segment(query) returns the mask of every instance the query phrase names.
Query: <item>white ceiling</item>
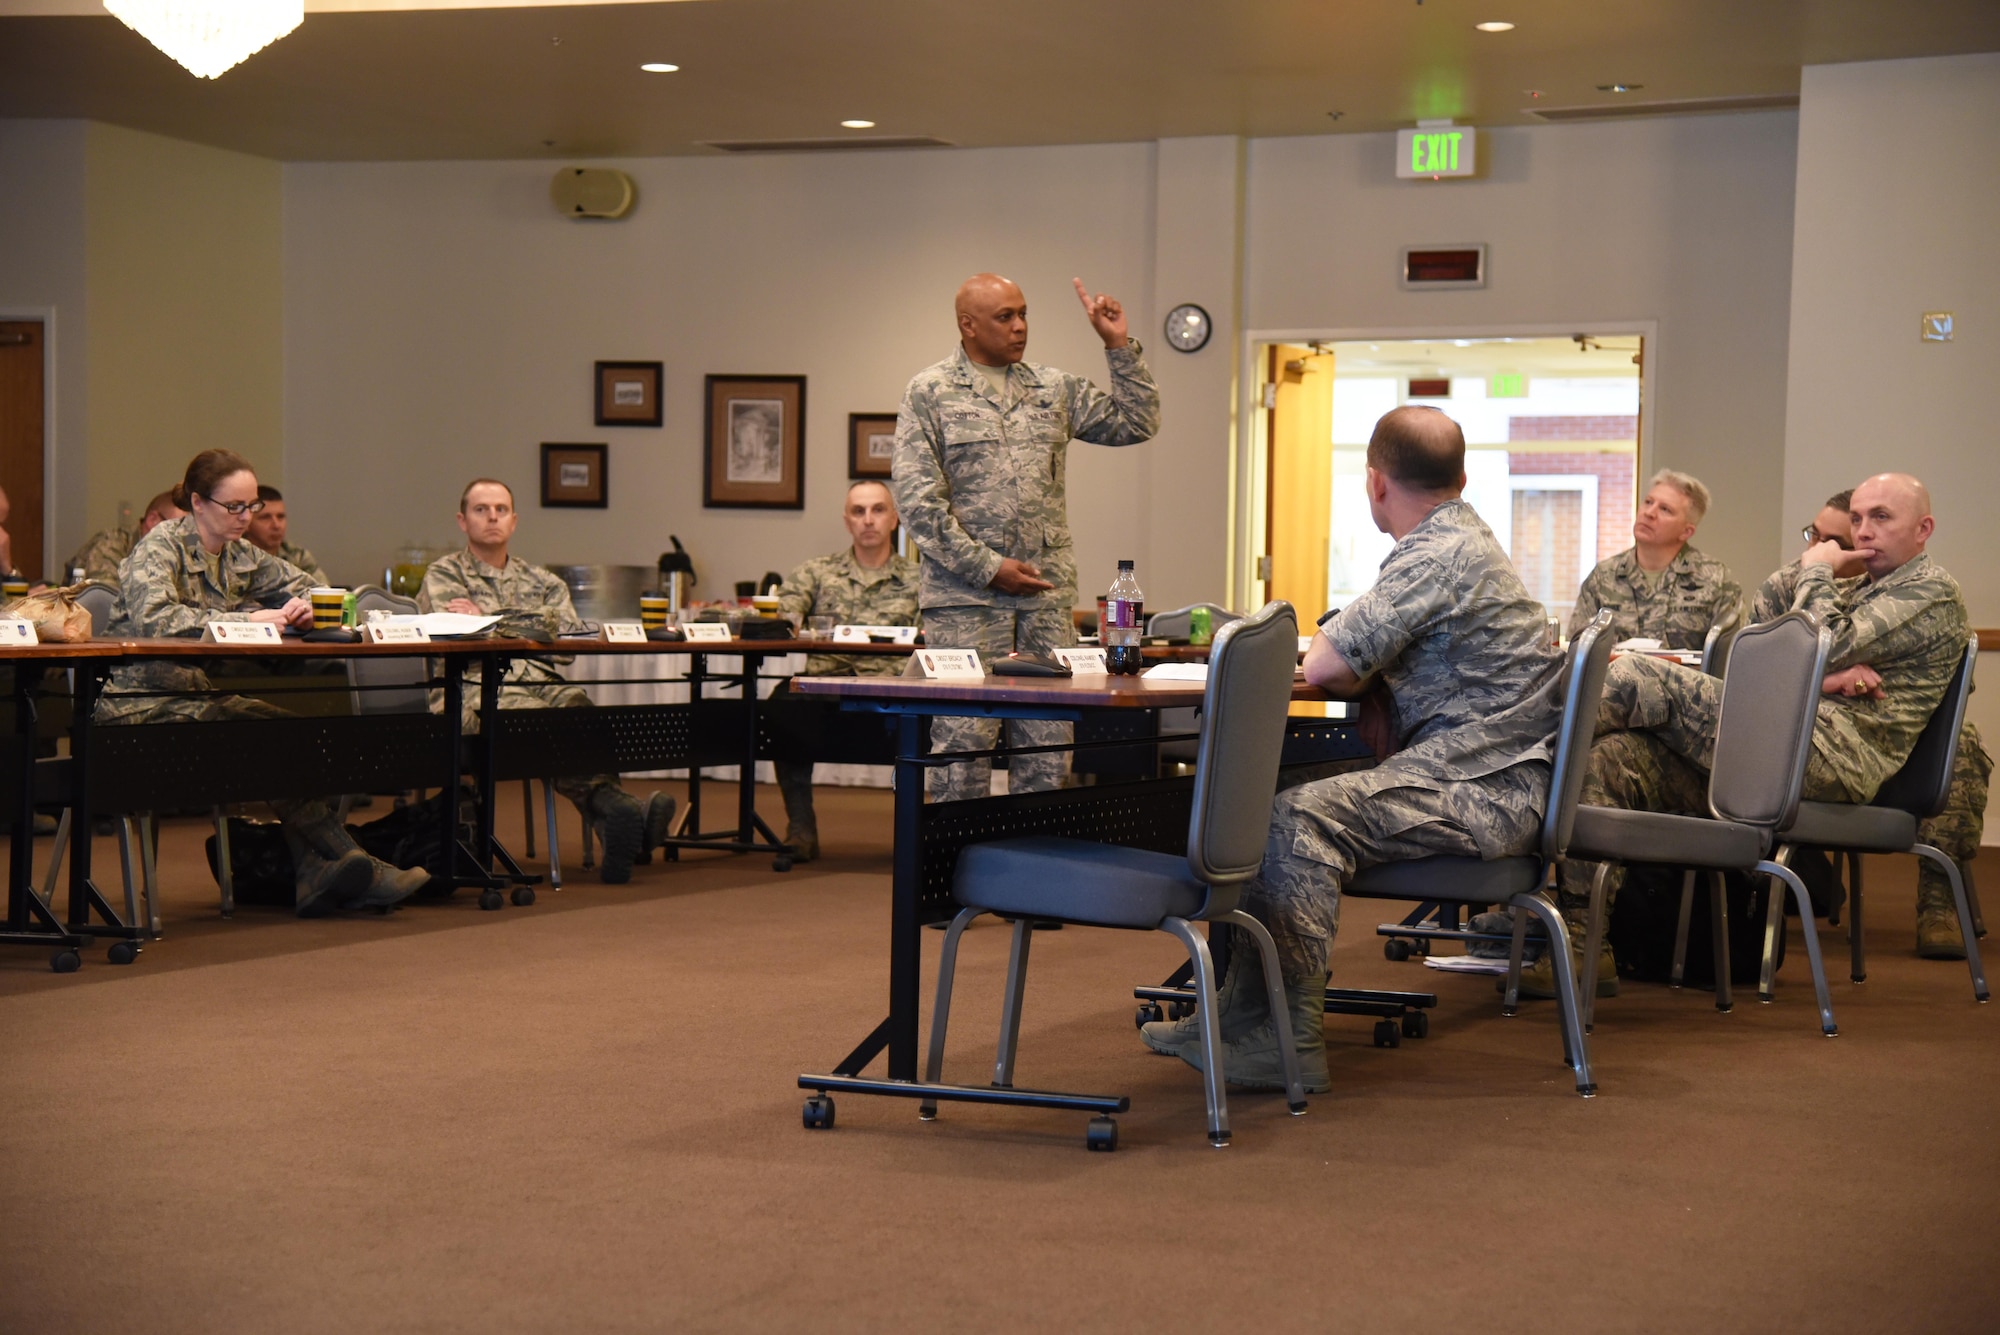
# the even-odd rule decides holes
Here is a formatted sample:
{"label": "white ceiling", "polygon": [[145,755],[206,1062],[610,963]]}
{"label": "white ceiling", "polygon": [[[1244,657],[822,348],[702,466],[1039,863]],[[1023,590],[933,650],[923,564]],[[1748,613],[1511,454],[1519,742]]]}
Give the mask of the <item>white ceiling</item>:
{"label": "white ceiling", "polygon": [[[928,136],[964,146],[1126,141],[1204,134],[1263,136],[1383,130],[1442,115],[1490,126],[1534,123],[1533,109],[1797,93],[1801,65],[2000,49],[2000,3],[1989,0],[1038,0],[995,5],[933,0],[683,0],[677,3],[408,8],[408,0],[314,0],[302,28],[212,82],[194,79],[88,0],[0,0],[0,117],[86,117],[285,160],[631,156],[714,152],[709,141],[841,137],[841,119],[873,119],[877,136]],[[680,73],[648,76],[636,67],[646,59],[680,64]],[[1472,25],[1495,18],[1516,23],[1514,31],[1487,35]],[[1597,91],[1613,81],[1644,86],[1625,95]]]}

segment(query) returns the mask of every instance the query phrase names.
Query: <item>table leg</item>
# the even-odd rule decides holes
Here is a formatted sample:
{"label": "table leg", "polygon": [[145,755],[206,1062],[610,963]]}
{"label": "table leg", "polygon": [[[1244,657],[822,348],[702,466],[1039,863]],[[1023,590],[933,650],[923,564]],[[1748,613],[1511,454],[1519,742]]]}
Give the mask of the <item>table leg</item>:
{"label": "table leg", "polygon": [[482,721],[478,782],[477,864],[482,872],[491,874],[493,865],[495,781],[500,686],[510,662],[501,655],[485,655],[483,661],[480,689],[480,717]]}
{"label": "table leg", "polygon": [[921,942],[919,916],[921,877],[919,841],[926,769],[920,762],[923,719],[914,713],[897,716],[898,737],[894,800],[888,1075],[891,1079],[916,1080],[921,980]]}
{"label": "table leg", "polygon": [[16,734],[22,751],[18,777],[19,791],[11,829],[7,924],[9,931],[25,931],[28,926],[28,899],[32,892],[33,876],[36,757],[36,714],[35,693],[42,675],[41,665],[20,659],[14,667],[14,699]]}
{"label": "table leg", "polygon": [[449,761],[445,769],[445,788],[440,833],[443,880],[445,887],[456,887],[458,883],[458,793],[464,734],[463,715],[463,660],[455,654],[443,658],[443,709],[448,722]]}

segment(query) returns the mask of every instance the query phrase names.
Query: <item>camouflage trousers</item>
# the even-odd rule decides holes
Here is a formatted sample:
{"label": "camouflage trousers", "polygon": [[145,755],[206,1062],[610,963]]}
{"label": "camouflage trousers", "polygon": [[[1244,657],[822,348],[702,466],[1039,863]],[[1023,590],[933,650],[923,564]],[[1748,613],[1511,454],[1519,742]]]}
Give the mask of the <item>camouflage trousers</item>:
{"label": "camouflage trousers", "polygon": [[[1993,760],[1984,749],[1976,726],[1967,720],[1961,728],[1955,764],[1944,809],[1936,816],[1919,824],[1919,839],[1934,846],[1954,861],[1970,887],[1971,862],[1980,847]],[[1955,903],[1946,874],[1928,859],[1918,859],[1917,910],[1934,907],[1955,911]]]}
{"label": "camouflage trousers", "polygon": [[[593,702],[582,687],[559,681],[541,682],[502,682],[497,705],[501,711],[528,709],[593,707]],[[600,789],[620,787],[620,780],[614,773],[588,776],[561,776],[552,781],[556,790],[571,801],[588,820],[592,816],[591,799]],[[479,683],[469,679],[465,684],[461,723],[466,736],[479,733]],[[442,709],[442,691],[432,691],[434,712]]]}
{"label": "camouflage trousers", "polygon": [[[934,647],[976,650],[985,662],[1017,650],[1044,652],[1076,644],[1074,625],[1067,607],[1020,610],[999,607],[966,606],[923,609],[925,642]],[[930,769],[926,777],[926,792],[931,801],[965,800],[989,795],[992,761],[983,759]],[[938,717],[932,721],[931,746],[933,752],[992,749],[999,743],[1001,720],[963,717]],[[1061,751],[1009,757],[1010,792],[1051,790],[1061,788],[1070,757]],[[1007,744],[1015,747],[1061,745],[1073,741],[1073,724],[1044,720],[1005,720]]]}
{"label": "camouflage trousers", "polygon": [[1542,761],[1525,762],[1473,780],[1447,780],[1412,772],[1392,757],[1380,765],[1309,782],[1277,793],[1261,869],[1242,891],[1241,907],[1271,930],[1285,977],[1308,977],[1326,973],[1332,941],[1338,929],[1341,889],[1357,871],[1379,864],[1442,855],[1488,859],[1530,853],[1538,845],[1550,782],[1550,767]]}

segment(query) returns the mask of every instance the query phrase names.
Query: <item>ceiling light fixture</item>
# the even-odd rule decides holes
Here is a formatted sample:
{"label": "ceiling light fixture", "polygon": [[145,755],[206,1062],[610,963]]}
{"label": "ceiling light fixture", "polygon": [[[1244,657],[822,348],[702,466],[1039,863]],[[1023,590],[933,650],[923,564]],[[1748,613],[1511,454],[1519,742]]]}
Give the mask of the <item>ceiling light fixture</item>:
{"label": "ceiling light fixture", "polygon": [[875,128],[876,124],[873,120],[857,119],[847,119],[840,123],[843,128],[852,129],[868,129]]}
{"label": "ceiling light fixture", "polygon": [[648,62],[641,64],[639,68],[644,72],[653,73],[666,73],[677,72],[680,67],[675,64],[660,62]]}
{"label": "ceiling light fixture", "polygon": [[1623,93],[1640,90],[1645,85],[1636,83],[1610,83],[1603,85],[1596,85],[1597,90],[1601,92],[1618,93]]}
{"label": "ceiling light fixture", "polygon": [[1515,25],[1511,22],[1499,21],[1487,21],[1474,25],[1478,31],[1493,33],[1506,32],[1514,29]]}
{"label": "ceiling light fixture", "polygon": [[303,20],[303,0],[104,0],[105,9],[196,76],[211,80],[297,28]]}

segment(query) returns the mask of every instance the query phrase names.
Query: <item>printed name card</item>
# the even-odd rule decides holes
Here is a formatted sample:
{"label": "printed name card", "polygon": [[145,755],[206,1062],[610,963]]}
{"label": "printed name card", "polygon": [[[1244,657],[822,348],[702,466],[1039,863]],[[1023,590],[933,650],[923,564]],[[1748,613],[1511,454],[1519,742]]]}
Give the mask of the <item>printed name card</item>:
{"label": "printed name card", "polygon": [[1101,648],[1057,648],[1053,652],[1055,658],[1070,669],[1074,675],[1108,675],[1105,651]]}
{"label": "printed name card", "polygon": [[229,644],[276,644],[282,642],[282,636],[278,625],[272,622],[230,621],[213,621],[208,624],[203,638],[211,642]]}
{"label": "printed name card", "polygon": [[33,622],[25,619],[15,618],[0,618],[0,645],[10,646],[35,645],[39,643],[38,636]]}
{"label": "printed name card", "polygon": [[416,643],[430,643],[430,637],[427,628],[419,624],[371,623],[363,628],[367,642],[377,644]]}
{"label": "printed name card", "polygon": [[727,622],[685,622],[681,627],[685,640],[689,642],[727,642],[732,638]]}
{"label": "printed name card", "polygon": [[972,650],[942,649],[922,649],[917,651],[915,658],[925,678],[935,680],[984,680],[985,673],[977,652]]}
{"label": "printed name card", "polygon": [[833,638],[836,643],[870,643],[877,636],[899,645],[914,645],[917,632],[916,627],[841,624],[835,627]]}
{"label": "printed name card", "polygon": [[647,643],[645,627],[640,622],[605,622],[603,626],[604,637],[606,641],[614,643]]}

